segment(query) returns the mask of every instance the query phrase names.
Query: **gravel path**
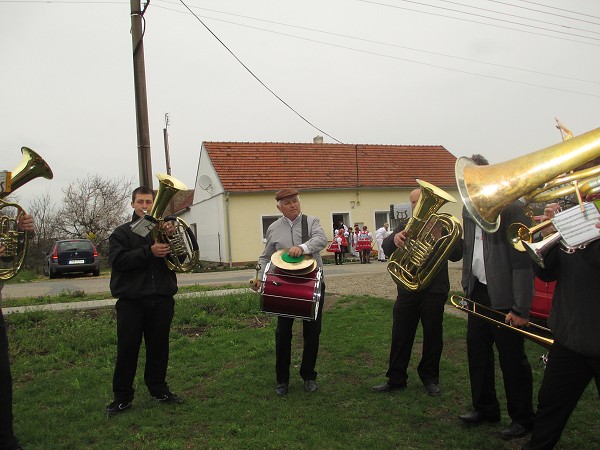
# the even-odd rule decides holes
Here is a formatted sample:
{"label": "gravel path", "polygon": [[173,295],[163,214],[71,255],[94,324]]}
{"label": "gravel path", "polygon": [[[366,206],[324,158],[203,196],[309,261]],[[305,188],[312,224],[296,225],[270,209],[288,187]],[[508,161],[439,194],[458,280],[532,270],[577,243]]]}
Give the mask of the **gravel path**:
{"label": "gravel path", "polygon": [[[379,271],[374,273],[346,275],[331,277],[327,277],[327,265],[325,268],[325,276],[326,288],[328,293],[341,295],[360,294],[368,294],[374,297],[383,298],[388,298],[395,301],[397,293],[396,285],[391,276],[386,270]],[[452,265],[449,269],[449,273],[451,286],[451,290],[459,291],[463,290],[460,285],[461,269],[459,265]],[[371,263],[380,265],[385,269],[386,264],[376,261]]]}

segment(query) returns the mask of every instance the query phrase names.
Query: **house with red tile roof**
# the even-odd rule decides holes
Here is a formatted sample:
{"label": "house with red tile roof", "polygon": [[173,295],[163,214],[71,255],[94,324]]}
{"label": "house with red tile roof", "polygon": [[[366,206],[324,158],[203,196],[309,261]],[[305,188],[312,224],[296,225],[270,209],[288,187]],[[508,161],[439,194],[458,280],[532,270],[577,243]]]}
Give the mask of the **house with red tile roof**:
{"label": "house with red tile roof", "polygon": [[[285,187],[292,187],[299,190],[303,214],[318,216],[329,238],[333,238],[333,226],[341,221],[347,225],[366,225],[373,233],[385,222],[393,222],[390,212],[392,205],[407,205],[409,193],[417,187],[416,179],[421,179],[445,190],[459,200],[454,173],[456,157],[442,146],[363,145],[319,143],[308,143],[203,142],[200,153],[193,202],[181,215],[197,234],[202,260],[227,264],[254,263],[264,248],[264,236],[269,225],[280,216],[274,197],[276,191]],[[462,203],[446,204],[441,210],[460,217]]]}

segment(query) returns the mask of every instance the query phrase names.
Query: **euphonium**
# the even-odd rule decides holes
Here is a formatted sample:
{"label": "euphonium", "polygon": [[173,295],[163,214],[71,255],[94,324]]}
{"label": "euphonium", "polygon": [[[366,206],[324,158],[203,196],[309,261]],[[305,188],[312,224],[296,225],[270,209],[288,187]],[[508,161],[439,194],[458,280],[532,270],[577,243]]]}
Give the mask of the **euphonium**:
{"label": "euphonium", "polygon": [[[149,215],[159,222],[153,231],[153,238],[158,241],[169,244],[171,253],[165,257],[165,262],[170,270],[177,272],[188,272],[194,269],[199,260],[199,247],[195,235],[187,223],[181,218],[174,216],[162,217],[167,206],[177,192],[187,189],[184,183],[169,175],[165,174],[155,174],[159,180],[159,188]],[[162,226],[164,222],[173,222],[176,230],[171,234],[167,234],[164,230]]]}
{"label": "euphonium", "polygon": [[442,264],[445,262],[455,243],[462,233],[462,228],[457,218],[445,213],[436,213],[446,202],[457,202],[452,196],[443,190],[431,184],[421,180],[416,180],[421,187],[421,193],[413,212],[413,216],[409,220],[404,230],[407,237],[404,247],[399,247],[391,254],[387,269],[396,283],[410,291],[417,291],[424,288],[430,283]]}
{"label": "euphonium", "polygon": [[[524,156],[491,166],[477,166],[468,158],[458,158],[455,170],[458,188],[466,209],[481,228],[489,233],[496,231],[500,223],[500,212],[516,200],[542,187],[547,190],[546,184],[558,176],[574,169],[595,158],[600,156],[600,128]],[[581,177],[593,184],[593,180],[587,179],[593,175],[590,170]],[[541,201],[538,193],[535,200]]]}
{"label": "euphonium", "polygon": [[[14,277],[21,269],[26,257],[29,241],[29,233],[18,230],[18,224],[25,211],[16,203],[7,202],[3,199],[24,184],[38,177],[53,179],[52,171],[46,162],[34,151],[26,147],[21,147],[23,157],[20,163],[11,173],[10,190],[0,192],[0,245],[5,247],[0,270],[0,281],[5,281]],[[17,209],[13,217],[2,214],[1,210],[8,207]]]}

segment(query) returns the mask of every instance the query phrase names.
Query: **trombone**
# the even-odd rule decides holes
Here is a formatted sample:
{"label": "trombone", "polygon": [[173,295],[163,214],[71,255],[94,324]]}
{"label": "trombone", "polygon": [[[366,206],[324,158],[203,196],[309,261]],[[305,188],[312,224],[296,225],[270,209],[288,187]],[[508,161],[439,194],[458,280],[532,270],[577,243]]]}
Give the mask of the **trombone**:
{"label": "trombone", "polygon": [[532,322],[528,323],[530,327],[540,332],[540,334],[528,331],[524,329],[513,326],[504,322],[505,314],[501,312],[477,303],[470,299],[457,295],[452,295],[450,300],[452,305],[458,309],[495,324],[499,327],[504,327],[516,332],[523,334],[527,338],[542,346],[549,348],[553,343],[555,339],[545,336],[552,336],[551,330],[547,328]]}

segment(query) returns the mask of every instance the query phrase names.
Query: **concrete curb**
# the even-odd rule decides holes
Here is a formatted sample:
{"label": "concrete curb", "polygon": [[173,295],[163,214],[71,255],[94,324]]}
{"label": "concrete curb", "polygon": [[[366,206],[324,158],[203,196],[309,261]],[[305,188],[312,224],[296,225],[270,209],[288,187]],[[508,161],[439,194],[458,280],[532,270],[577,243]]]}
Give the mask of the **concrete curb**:
{"label": "concrete curb", "polygon": [[[110,298],[112,299],[76,302],[35,305],[1,308],[4,315],[15,313],[19,313],[39,311],[55,311],[78,310],[86,310],[113,307],[118,299]],[[248,288],[241,288],[239,289],[217,290],[212,291],[189,293],[176,294],[174,299],[183,298],[187,298],[196,296],[205,297],[211,297],[245,293],[254,292]]]}

